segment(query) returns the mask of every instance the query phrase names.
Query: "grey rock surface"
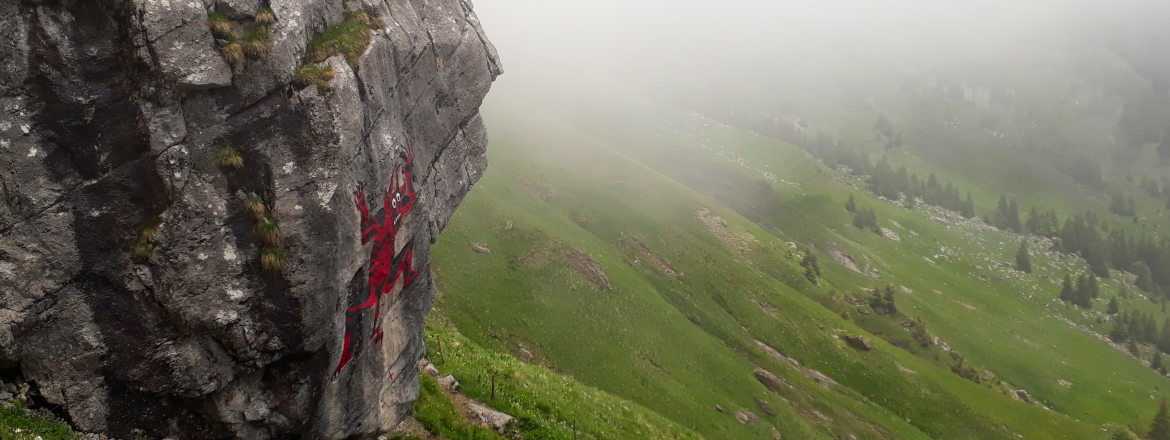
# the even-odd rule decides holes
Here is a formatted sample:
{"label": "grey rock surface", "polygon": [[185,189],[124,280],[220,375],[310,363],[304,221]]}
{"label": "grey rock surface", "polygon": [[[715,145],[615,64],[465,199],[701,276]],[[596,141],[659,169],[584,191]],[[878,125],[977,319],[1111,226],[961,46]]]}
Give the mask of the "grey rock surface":
{"label": "grey rock surface", "polygon": [[[79,431],[117,438],[330,438],[371,437],[394,430],[417,398],[418,360],[423,356],[422,320],[434,297],[429,270],[429,248],[485,165],[486,133],[477,109],[501,68],[495,50],[485,36],[468,0],[42,0],[0,2],[0,157],[0,380],[18,378],[34,385],[39,404],[56,409]],[[381,21],[355,68],[337,54],[326,62],[334,74],[327,91],[291,85],[310,40],[346,17],[348,7]],[[207,14],[216,12],[245,27],[261,7],[272,9],[276,19],[266,30],[267,53],[238,63],[225,62]],[[230,144],[244,165],[224,167],[219,158]],[[266,221],[252,213],[258,200]],[[279,224],[275,235],[260,224]]]}
{"label": "grey rock surface", "polygon": [[468,409],[473,419],[491,428],[500,433],[505,433],[508,424],[512,422],[515,418],[510,415],[474,401],[468,401]]}

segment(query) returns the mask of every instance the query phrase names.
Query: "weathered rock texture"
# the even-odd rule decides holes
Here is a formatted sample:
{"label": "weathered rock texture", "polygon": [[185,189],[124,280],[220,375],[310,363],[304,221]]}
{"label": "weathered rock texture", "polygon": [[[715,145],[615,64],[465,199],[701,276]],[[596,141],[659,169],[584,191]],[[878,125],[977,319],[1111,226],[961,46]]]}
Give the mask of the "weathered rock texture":
{"label": "weathered rock texture", "polygon": [[[429,246],[485,166],[485,130],[476,110],[500,68],[468,0],[0,0],[0,375],[32,382],[46,405],[61,412],[77,429],[120,437],[176,438],[367,437],[393,429],[417,396],[417,361],[422,356],[422,319],[433,299],[428,257]],[[348,12],[361,10],[378,21],[356,71],[338,55],[326,61],[335,74],[327,91],[289,85],[310,41]],[[245,24],[262,7],[274,11],[266,57],[232,65],[224,61],[209,27],[210,10]],[[259,200],[280,228],[274,244],[246,206]],[[244,160],[241,168],[217,166],[219,148],[230,143]],[[263,246],[284,265],[280,271],[264,271],[259,258]],[[361,186],[370,212],[364,221],[355,192]]]}

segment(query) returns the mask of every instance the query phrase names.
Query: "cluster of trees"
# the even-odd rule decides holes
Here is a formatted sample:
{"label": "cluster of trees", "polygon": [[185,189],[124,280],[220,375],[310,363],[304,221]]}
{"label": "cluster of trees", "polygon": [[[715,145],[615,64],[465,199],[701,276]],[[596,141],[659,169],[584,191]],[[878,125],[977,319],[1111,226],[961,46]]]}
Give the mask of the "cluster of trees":
{"label": "cluster of trees", "polygon": [[[1161,187],[1155,179],[1147,177],[1141,180],[1139,187],[1151,197],[1164,199],[1166,208],[1170,210],[1170,179],[1164,179]],[[1170,137],[1164,141],[1163,146],[1167,146],[1167,154],[1170,155]],[[1170,156],[1163,156],[1163,165],[1170,165]]]}
{"label": "cluster of trees", "polygon": [[1026,273],[1032,273],[1032,268],[1030,260],[1030,255],[1027,246],[1027,241],[1025,238],[1021,243],[1016,255],[1016,269]]}
{"label": "cluster of trees", "polygon": [[950,182],[942,184],[933,172],[924,182],[915,174],[910,174],[904,166],[894,172],[886,157],[882,157],[872,169],[868,183],[870,191],[880,196],[893,200],[900,200],[905,196],[908,206],[912,208],[916,200],[920,198],[927,203],[959,212],[966,218],[971,218],[975,216],[973,200],[968,192],[966,198],[962,198],[958,189]]}
{"label": "cluster of trees", "polygon": [[1026,232],[1040,236],[1053,237],[1060,235],[1060,222],[1054,210],[1039,212],[1036,207],[1032,207],[1029,213],[1028,219],[1024,225]]}
{"label": "cluster of trees", "polygon": [[1067,219],[1058,234],[1048,235],[1060,238],[1059,250],[1066,252],[1079,254],[1085,259],[1093,273],[1099,277],[1108,278],[1110,268],[1126,271],[1136,275],[1137,279],[1135,283],[1138,288],[1159,298],[1166,298],[1163,286],[1170,286],[1170,241],[1164,239],[1158,240],[1152,237],[1134,239],[1121,228],[1111,228],[1101,223],[1094,213],[1090,211]]}
{"label": "cluster of trees", "polygon": [[1082,274],[1074,283],[1070,276],[1066,275],[1063,282],[1059,298],[1061,300],[1083,308],[1087,308],[1091,307],[1091,301],[1099,297],[1100,289],[1096,277],[1091,274]]}
{"label": "cluster of trees", "polygon": [[[1092,272],[1098,277],[1109,278],[1111,268],[1138,274],[1138,288],[1157,297],[1170,299],[1170,240],[1147,237],[1137,241],[1120,229],[1110,229],[1091,211],[1069,217],[1062,224],[1055,210],[1039,212],[1034,206],[1030,211],[1026,222],[1021,224],[1018,204],[1014,199],[1002,196],[995,212],[984,219],[987,223],[1006,230],[1060,239],[1058,249],[1066,253],[1079,254],[1088,262]],[[874,164],[864,152],[843,147],[831,135],[810,128],[800,121],[781,118],[765,118],[741,123],[760,133],[776,137],[798,146],[823,160],[829,167],[846,166],[856,175],[869,174],[868,188],[875,194],[897,201],[904,196],[911,208],[916,199],[959,212],[968,219],[976,216],[970,192],[963,198],[951,182],[943,183],[933,174],[923,181],[902,167],[895,172],[884,157]],[[1095,159],[1071,157],[1060,168],[1078,181],[1092,187],[1104,187],[1100,165]],[[858,208],[852,201],[846,207],[855,215],[853,223],[860,228],[878,231],[876,215],[871,209]],[[873,128],[879,138],[900,142],[897,130],[887,116],[880,115]],[[1133,199],[1115,192],[1111,206],[1113,212],[1130,216],[1134,209]],[[1170,182],[1165,182],[1160,189],[1154,179],[1146,178],[1140,185],[1148,194],[1160,194],[1167,199],[1167,208],[1170,209]],[[1156,139],[1146,138],[1150,142],[1162,142],[1157,151],[1170,164],[1170,134]],[[730,119],[737,120],[736,115],[727,115]]]}
{"label": "cluster of trees", "polygon": [[800,261],[800,265],[804,268],[804,277],[811,283],[818,286],[818,280],[821,275],[821,270],[816,255],[811,253],[811,251],[806,251],[804,258]]}
{"label": "cluster of trees", "polygon": [[851,195],[845,205],[846,211],[853,213],[854,217],[852,222],[854,226],[860,229],[868,229],[880,234],[881,232],[880,228],[877,224],[877,219],[876,214],[872,208],[857,207],[853,194]]}
{"label": "cluster of trees", "polygon": [[1137,355],[1136,343],[1149,343],[1163,353],[1170,353],[1170,319],[1165,320],[1160,330],[1151,315],[1138,311],[1128,311],[1117,316],[1114,322],[1114,326],[1109,335],[1111,340],[1120,344],[1124,343],[1131,346],[1130,351]]}
{"label": "cluster of trees", "polygon": [[892,315],[898,312],[895,302],[895,289],[893,285],[887,285],[875,290],[874,295],[870,300],[869,304],[874,313],[881,315]]}
{"label": "cluster of trees", "polygon": [[985,222],[994,226],[1000,229],[1009,230],[1019,233],[1024,233],[1025,231],[1020,220],[1018,205],[1015,199],[1006,197],[1001,195],[998,202],[997,209],[993,216],[985,219]]}
{"label": "cluster of trees", "polygon": [[1131,196],[1125,196],[1119,191],[1114,191],[1111,196],[1110,211],[1118,215],[1126,217],[1131,217],[1136,215],[1134,198]]}
{"label": "cluster of trees", "polygon": [[[1059,239],[1056,246],[1057,251],[1080,255],[1088,264],[1093,275],[1102,278],[1110,278],[1110,268],[1134,273],[1137,277],[1135,285],[1143,291],[1151,294],[1158,299],[1170,299],[1170,293],[1162,286],[1170,286],[1170,240],[1147,236],[1136,240],[1121,227],[1112,227],[1100,220],[1095,212],[1089,211],[1069,217],[1061,224],[1055,211],[1039,211],[1034,207],[1030,210],[1027,222],[1016,231]],[[1002,229],[1016,230],[1014,217],[1015,201],[1002,196],[996,216],[988,222]]]}

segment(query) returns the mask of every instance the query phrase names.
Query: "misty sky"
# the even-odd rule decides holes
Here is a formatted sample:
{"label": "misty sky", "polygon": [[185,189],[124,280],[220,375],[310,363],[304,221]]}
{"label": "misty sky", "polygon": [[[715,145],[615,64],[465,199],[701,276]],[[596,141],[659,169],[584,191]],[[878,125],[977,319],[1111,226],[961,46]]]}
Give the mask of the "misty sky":
{"label": "misty sky", "polygon": [[634,71],[665,76],[685,75],[688,70],[752,69],[757,62],[826,69],[832,64],[817,60],[825,58],[871,57],[891,64],[929,62],[946,63],[979,60],[984,63],[994,62],[998,56],[1030,51],[1042,52],[1048,43],[1079,38],[1119,35],[1156,25],[1159,17],[1170,17],[1170,2],[1149,0],[1099,1],[1071,0],[1018,1],[1002,0],[972,1],[874,1],[852,0],[820,1],[774,1],[730,0],[717,2],[686,0],[478,0],[474,5],[489,36],[499,48],[507,74],[519,77],[573,75],[587,71],[620,76],[623,72]]}

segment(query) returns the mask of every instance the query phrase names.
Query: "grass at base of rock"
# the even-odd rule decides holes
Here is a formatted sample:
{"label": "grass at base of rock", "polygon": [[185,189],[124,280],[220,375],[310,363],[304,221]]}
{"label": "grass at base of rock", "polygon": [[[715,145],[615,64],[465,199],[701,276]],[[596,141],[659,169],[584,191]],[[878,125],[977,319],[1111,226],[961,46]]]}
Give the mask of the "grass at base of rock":
{"label": "grass at base of rock", "polygon": [[79,435],[73,431],[61,421],[44,414],[31,412],[19,407],[12,408],[0,408],[0,439],[7,440],[32,440],[36,439],[47,440],[71,440],[78,439]]}
{"label": "grass at base of rock", "polygon": [[431,433],[452,440],[501,440],[505,438],[486,428],[472,424],[459,414],[451,400],[444,394],[440,386],[434,378],[424,374],[419,376],[420,384],[420,393],[414,407],[414,417]]}
{"label": "grass at base of rock", "polygon": [[[441,318],[433,312],[428,317],[426,336],[427,356],[443,374],[452,374],[460,381],[460,391],[469,397],[515,417],[515,428],[525,439],[609,439],[620,438],[697,439],[699,435],[642,406],[611,394],[585,385],[542,367],[524,363],[510,356],[479,347],[454,330],[436,324]],[[491,400],[491,372],[496,373],[496,400]],[[420,402],[424,401],[426,383],[435,381],[423,376]],[[443,350],[442,356],[437,349],[441,339]],[[421,415],[415,416],[423,423]]]}

